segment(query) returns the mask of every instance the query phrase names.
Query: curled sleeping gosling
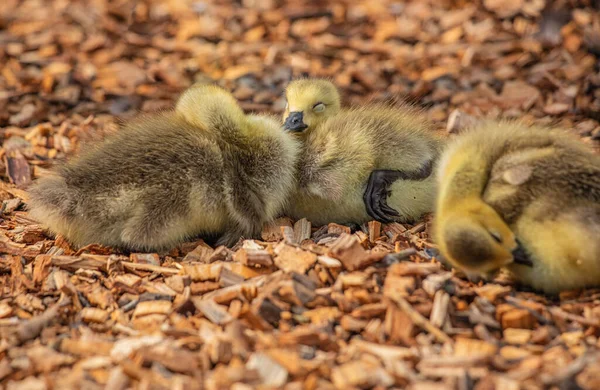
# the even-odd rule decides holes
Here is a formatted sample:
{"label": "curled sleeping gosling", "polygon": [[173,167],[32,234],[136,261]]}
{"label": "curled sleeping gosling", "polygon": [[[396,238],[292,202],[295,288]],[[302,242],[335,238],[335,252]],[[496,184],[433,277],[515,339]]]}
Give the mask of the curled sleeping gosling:
{"label": "curled sleeping gosling", "polygon": [[173,110],[141,117],[126,124],[121,131],[59,168],[53,176],[40,179],[31,187],[30,215],[46,225],[52,232],[61,234],[77,246],[96,243],[128,250],[145,251],[168,250],[185,240],[199,235],[220,237],[218,244],[232,245],[242,236],[251,237],[258,234],[263,224],[280,214],[295,184],[296,159],[299,149],[297,141],[290,135],[283,132],[277,119],[266,116],[246,115],[230,93],[215,85],[199,84],[191,87],[182,94]]}
{"label": "curled sleeping gosling", "polygon": [[408,107],[397,107],[381,104],[375,104],[359,108],[342,108],[339,91],[330,81],[321,79],[300,79],[291,82],[286,89],[287,106],[284,115],[284,129],[297,135],[303,141],[298,171],[299,190],[288,205],[287,214],[295,218],[306,218],[317,224],[336,223],[361,223],[374,219],[384,222],[396,221],[407,222],[416,220],[424,214],[433,210],[435,195],[435,180],[432,174],[443,140],[434,134],[420,115]]}
{"label": "curled sleeping gosling", "polygon": [[458,136],[445,152],[439,165],[439,193],[436,206],[435,237],[441,252],[453,265],[470,273],[484,276],[503,268],[509,271],[515,279],[538,290],[550,293],[600,284],[600,166],[600,157],[574,137],[558,130],[530,127],[514,122],[495,123],[490,121]]}

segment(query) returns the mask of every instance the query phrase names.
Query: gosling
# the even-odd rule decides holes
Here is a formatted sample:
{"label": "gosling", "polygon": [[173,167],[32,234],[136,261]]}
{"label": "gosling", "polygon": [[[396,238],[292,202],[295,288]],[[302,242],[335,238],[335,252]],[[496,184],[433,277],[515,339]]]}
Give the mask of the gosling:
{"label": "gosling", "polygon": [[490,276],[503,267],[517,280],[537,290],[552,294],[564,290],[600,285],[600,176],[600,158],[576,138],[561,131],[527,126],[514,122],[487,122],[459,136],[443,155],[439,168],[439,193],[436,207],[435,238],[444,257],[455,266],[475,275]]}
{"label": "gosling", "polygon": [[298,170],[298,181],[299,189],[293,197],[286,212],[293,218],[306,218],[319,225],[330,222],[345,223],[362,223],[374,219],[384,222],[409,222],[417,220],[424,214],[433,210],[435,197],[434,167],[442,146],[442,139],[432,132],[427,123],[416,111],[406,106],[398,107],[382,104],[374,104],[358,108],[342,108],[340,95],[337,89],[330,81],[322,79],[300,79],[291,82],[286,89],[287,104],[284,115],[284,130],[297,134],[303,145]]}
{"label": "gosling", "polygon": [[38,180],[30,190],[31,198],[28,206],[31,216],[47,226],[51,232],[62,235],[74,245],[79,246],[95,243],[132,251],[161,251],[170,249],[187,239],[198,236],[219,237],[218,244],[232,245],[241,237],[254,237],[260,232],[262,225],[280,214],[295,185],[295,169],[299,148],[298,142],[290,135],[282,132],[277,119],[260,115],[246,115],[230,93],[215,85],[197,84],[184,91],[173,110],[140,117],[126,124],[122,130],[58,169],[55,175]]}

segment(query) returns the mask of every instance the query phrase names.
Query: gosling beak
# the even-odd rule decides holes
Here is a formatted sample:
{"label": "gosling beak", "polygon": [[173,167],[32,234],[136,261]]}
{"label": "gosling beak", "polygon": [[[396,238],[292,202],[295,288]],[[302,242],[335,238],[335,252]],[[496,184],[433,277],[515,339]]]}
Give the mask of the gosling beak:
{"label": "gosling beak", "polygon": [[296,132],[301,132],[308,127],[303,121],[303,112],[299,111],[294,112],[290,112],[289,116],[286,119],[284,123],[284,129],[289,131]]}
{"label": "gosling beak", "polygon": [[525,251],[520,243],[517,240],[517,246],[512,252],[513,258],[513,262],[517,264],[533,267],[533,263],[529,256]]}

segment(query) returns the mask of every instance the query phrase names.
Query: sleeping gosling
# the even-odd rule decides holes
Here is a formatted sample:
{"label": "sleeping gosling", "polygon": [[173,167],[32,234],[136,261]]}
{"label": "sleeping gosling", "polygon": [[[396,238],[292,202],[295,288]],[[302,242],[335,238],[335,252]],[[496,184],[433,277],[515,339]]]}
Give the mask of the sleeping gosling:
{"label": "sleeping gosling", "polygon": [[77,247],[93,243],[134,251],[158,251],[167,250],[190,238],[201,236],[220,236],[218,244],[233,245],[241,236],[254,237],[259,233],[263,224],[280,214],[295,184],[295,165],[300,146],[292,136],[282,132],[276,118],[259,115],[246,115],[230,93],[215,85],[197,84],[184,91],[173,110],[140,117],[126,124],[122,130],[56,170],[55,175],[38,180],[31,189],[31,198],[28,206],[32,217],[47,226],[51,232],[61,234]]}
{"label": "sleeping gosling", "polygon": [[374,104],[358,108],[342,108],[339,91],[330,81],[321,79],[300,79],[291,82],[286,89],[287,106],[284,115],[284,129],[297,135],[302,141],[302,149],[298,169],[298,181],[299,189],[288,205],[287,214],[294,218],[306,218],[319,225],[330,222],[345,223],[362,223],[374,219],[384,222],[410,222],[433,210],[435,195],[435,180],[432,173],[442,146],[442,140],[432,132],[427,123],[416,111],[408,107],[395,107],[383,104]]}
{"label": "sleeping gosling", "polygon": [[439,192],[436,209],[435,238],[441,252],[454,266],[474,274],[489,275],[502,268],[508,270],[516,280],[535,289],[550,293],[596,285],[600,285],[600,180],[600,157],[574,137],[561,131],[527,126],[514,122],[486,122],[458,136],[445,152],[441,160],[439,170]]}

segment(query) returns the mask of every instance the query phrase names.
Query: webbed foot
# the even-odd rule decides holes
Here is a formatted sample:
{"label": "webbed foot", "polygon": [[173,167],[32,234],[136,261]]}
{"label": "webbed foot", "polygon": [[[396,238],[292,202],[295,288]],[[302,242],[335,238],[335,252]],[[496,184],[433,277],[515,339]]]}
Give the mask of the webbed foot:
{"label": "webbed foot", "polygon": [[380,222],[387,223],[392,222],[394,218],[401,215],[387,204],[387,199],[389,195],[389,186],[396,181],[404,177],[402,171],[390,170],[373,170],[370,174],[366,190],[363,196],[363,200],[369,216]]}
{"label": "webbed foot", "polygon": [[396,170],[373,170],[370,174],[366,190],[363,196],[363,198],[367,212],[370,216],[378,221],[386,223],[392,222],[395,217],[400,217],[399,213],[387,204],[387,199],[390,193],[389,188],[396,180],[410,180],[419,181],[427,179],[432,174],[433,168],[433,160],[427,160],[424,165],[416,170],[411,172]]}

